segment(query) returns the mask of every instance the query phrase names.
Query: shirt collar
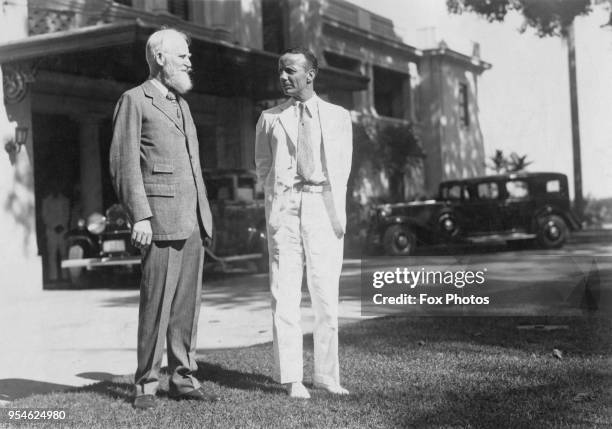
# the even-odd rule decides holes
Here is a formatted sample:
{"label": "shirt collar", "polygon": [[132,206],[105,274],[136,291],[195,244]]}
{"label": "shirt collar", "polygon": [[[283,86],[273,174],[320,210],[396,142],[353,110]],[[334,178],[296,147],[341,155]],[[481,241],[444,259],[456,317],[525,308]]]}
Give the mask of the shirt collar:
{"label": "shirt collar", "polygon": [[311,117],[317,112],[318,106],[318,102],[319,98],[315,93],[314,95],[304,102],[300,102],[300,101],[296,99],[292,100],[294,101],[294,105],[297,109],[298,103],[303,103],[305,106],[308,113],[309,113]]}
{"label": "shirt collar", "polygon": [[167,87],[161,83],[158,79],[154,78],[151,78],[150,80],[153,85],[160,91],[163,97],[166,97],[169,91]]}

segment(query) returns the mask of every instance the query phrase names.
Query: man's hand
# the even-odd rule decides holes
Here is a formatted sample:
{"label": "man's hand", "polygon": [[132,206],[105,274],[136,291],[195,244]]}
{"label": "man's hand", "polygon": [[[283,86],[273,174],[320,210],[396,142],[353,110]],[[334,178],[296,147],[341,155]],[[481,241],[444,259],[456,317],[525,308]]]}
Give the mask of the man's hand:
{"label": "man's hand", "polygon": [[152,239],[152,233],[151,224],[148,219],[144,219],[135,223],[132,228],[131,241],[134,246],[139,249],[144,249],[151,245]]}

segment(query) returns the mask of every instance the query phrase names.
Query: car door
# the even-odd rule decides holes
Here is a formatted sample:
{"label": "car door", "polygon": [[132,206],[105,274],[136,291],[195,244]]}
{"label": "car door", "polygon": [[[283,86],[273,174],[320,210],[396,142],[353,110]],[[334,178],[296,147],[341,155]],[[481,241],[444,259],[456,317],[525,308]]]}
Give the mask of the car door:
{"label": "car door", "polygon": [[527,232],[529,228],[535,206],[533,195],[534,191],[529,181],[524,178],[516,178],[507,180],[504,185],[504,190],[505,197],[500,216],[503,222],[504,230],[515,232]]}
{"label": "car door", "polygon": [[468,235],[471,233],[475,235],[493,233],[499,231],[502,226],[500,218],[500,211],[502,202],[499,183],[495,180],[484,180],[473,184],[469,187],[469,191],[466,195],[465,204],[465,212],[468,218]]}

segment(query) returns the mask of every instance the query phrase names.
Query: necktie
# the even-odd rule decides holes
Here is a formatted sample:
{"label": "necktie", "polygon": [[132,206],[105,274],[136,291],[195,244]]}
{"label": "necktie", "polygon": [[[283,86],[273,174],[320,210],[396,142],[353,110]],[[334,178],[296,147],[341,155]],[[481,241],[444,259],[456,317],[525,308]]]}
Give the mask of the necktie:
{"label": "necktie", "polygon": [[168,91],[166,97],[172,104],[176,111],[177,118],[182,124],[182,116],[180,106],[177,100],[176,96],[172,91]]}
{"label": "necktie", "polygon": [[311,134],[312,119],[306,108],[304,103],[298,103],[299,113],[298,139],[297,156],[297,172],[304,180],[309,181],[314,171],[314,159]]}

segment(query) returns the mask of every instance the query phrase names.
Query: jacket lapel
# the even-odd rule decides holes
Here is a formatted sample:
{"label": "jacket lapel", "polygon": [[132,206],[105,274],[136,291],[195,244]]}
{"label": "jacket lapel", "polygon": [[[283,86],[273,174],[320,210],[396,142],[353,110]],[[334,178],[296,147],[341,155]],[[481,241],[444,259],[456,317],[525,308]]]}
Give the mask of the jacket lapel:
{"label": "jacket lapel", "polygon": [[327,104],[319,98],[318,101],[319,119],[321,127],[321,143],[323,147],[323,151],[326,159],[328,160],[331,149],[330,144],[328,137],[333,135],[333,128],[335,125],[333,114],[334,112],[327,108]]}
{"label": "jacket lapel", "polygon": [[[183,124],[181,124],[175,110],[170,101],[166,99],[156,87],[148,80],[143,84],[143,89],[145,93],[148,97],[152,99],[152,105],[162,112],[166,116],[169,118],[184,135]],[[179,101],[182,97],[178,97]]]}
{"label": "jacket lapel", "polygon": [[282,110],[279,116],[279,120],[293,144],[293,145],[297,147],[298,129],[298,125],[297,118],[294,111],[293,107],[292,98],[283,103],[280,107]]}
{"label": "jacket lapel", "polygon": [[188,145],[188,149],[191,154],[197,153],[196,149],[197,141],[197,134],[193,122],[188,104],[182,96],[179,96],[177,99],[181,109],[184,123],[184,133],[186,136]]}

